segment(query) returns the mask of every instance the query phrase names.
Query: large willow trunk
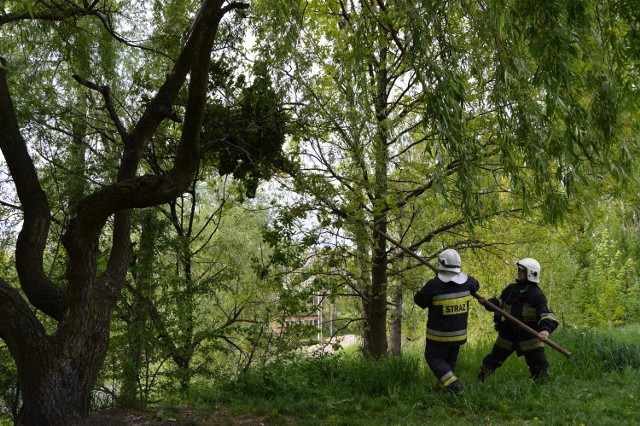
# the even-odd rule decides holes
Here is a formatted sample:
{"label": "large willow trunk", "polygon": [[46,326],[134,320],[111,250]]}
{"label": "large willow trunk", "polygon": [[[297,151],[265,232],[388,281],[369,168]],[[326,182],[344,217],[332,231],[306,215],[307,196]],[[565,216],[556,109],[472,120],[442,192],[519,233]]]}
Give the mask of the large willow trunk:
{"label": "large willow trunk", "polygon": [[[22,401],[22,405],[15,423],[17,425],[44,426],[53,425],[71,425],[80,424],[88,414],[91,406],[91,392],[106,355],[105,333],[101,332],[101,336],[96,335],[94,345],[90,347],[83,346],[82,350],[76,351],[75,355],[67,357],[64,353],[40,351],[37,355],[23,362],[19,369],[19,379]],[[54,349],[59,350],[61,346],[53,343]]]}

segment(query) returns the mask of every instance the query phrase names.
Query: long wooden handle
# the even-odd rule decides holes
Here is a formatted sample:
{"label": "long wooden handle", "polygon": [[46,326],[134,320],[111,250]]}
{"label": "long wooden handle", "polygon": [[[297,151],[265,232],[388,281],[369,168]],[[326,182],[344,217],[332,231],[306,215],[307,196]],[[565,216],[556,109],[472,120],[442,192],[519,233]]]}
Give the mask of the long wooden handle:
{"label": "long wooden handle", "polygon": [[[539,333],[535,330],[511,315],[485,298],[482,297],[477,294],[472,295],[482,304],[487,307],[491,310],[499,313],[522,329],[529,333],[531,335],[539,338]],[[569,357],[573,354],[548,338],[541,341],[550,346],[554,349],[567,357]]]}
{"label": "long wooden handle", "polygon": [[[522,329],[526,331],[533,336],[538,337],[539,334],[533,329],[522,322],[486,299],[476,294],[472,295],[482,304],[489,307],[490,309],[499,313]],[[432,265],[412,250],[403,245],[375,227],[371,226],[374,230],[387,240],[431,269],[435,272],[437,272],[437,268]],[[541,341],[550,346],[554,349],[566,356],[571,357],[572,353],[563,348],[548,338]]]}

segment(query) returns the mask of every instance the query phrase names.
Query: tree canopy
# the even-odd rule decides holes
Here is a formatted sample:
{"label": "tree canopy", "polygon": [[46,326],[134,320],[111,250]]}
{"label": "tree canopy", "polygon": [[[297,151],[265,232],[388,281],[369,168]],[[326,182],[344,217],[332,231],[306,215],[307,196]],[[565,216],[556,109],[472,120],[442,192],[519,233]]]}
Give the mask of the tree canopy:
{"label": "tree canopy", "polygon": [[[118,313],[116,340],[130,344],[120,377],[124,394],[135,397],[142,354],[173,359],[181,387],[187,387],[195,365],[213,359],[196,351],[202,345],[217,349],[216,337],[235,349],[238,369],[248,368],[264,347],[264,359],[281,356],[288,336],[271,332],[270,322],[308,309],[320,311],[323,297],[340,308],[361,325],[365,354],[380,358],[388,353],[388,306],[394,307],[395,332],[401,331],[402,301],[427,275],[389,241],[397,240],[430,261],[446,246],[460,250],[478,276],[499,276],[498,268],[529,250],[555,262],[565,243],[571,261],[556,270],[554,288],[573,291],[576,278],[586,282],[570,299],[585,312],[587,295],[602,289],[601,297],[637,293],[637,198],[639,15],[635,2],[429,1],[291,1],[171,0],[162,2],[20,0],[0,5],[0,147],[3,156],[0,216],[5,257],[0,262],[0,335],[16,364],[22,399],[16,424],[67,424],[88,415],[93,387],[108,355],[113,315]],[[258,195],[261,183],[274,177],[270,201],[258,205],[271,216],[249,215],[220,231],[221,209],[228,197],[238,204]],[[223,175],[234,177],[234,195],[212,196]],[[639,310],[637,304],[624,302],[610,319],[616,324]],[[223,235],[246,236],[245,253]],[[145,352],[141,345],[150,334],[158,345]],[[201,317],[212,328],[206,332],[195,325]],[[357,304],[337,303],[344,296],[354,297]],[[219,268],[209,259],[225,257]],[[592,321],[605,321],[592,311]]]}

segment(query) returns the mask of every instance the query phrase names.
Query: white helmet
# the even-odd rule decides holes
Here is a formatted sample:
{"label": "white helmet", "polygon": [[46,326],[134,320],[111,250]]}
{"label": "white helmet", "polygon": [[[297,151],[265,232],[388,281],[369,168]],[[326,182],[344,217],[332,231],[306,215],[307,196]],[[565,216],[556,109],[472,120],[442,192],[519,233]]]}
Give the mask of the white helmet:
{"label": "white helmet", "polygon": [[453,249],[447,249],[442,251],[438,257],[439,264],[437,269],[440,271],[446,271],[459,273],[461,270],[461,258],[459,254]]}
{"label": "white helmet", "polygon": [[541,268],[539,262],[534,259],[530,258],[525,258],[516,262],[516,266],[524,268],[527,272],[527,280],[534,283],[539,283],[540,274],[541,272]]}
{"label": "white helmet", "polygon": [[463,284],[467,281],[468,277],[467,273],[461,272],[461,257],[454,249],[445,249],[438,257],[439,264],[438,267],[438,278],[446,283],[451,282],[458,284]]}

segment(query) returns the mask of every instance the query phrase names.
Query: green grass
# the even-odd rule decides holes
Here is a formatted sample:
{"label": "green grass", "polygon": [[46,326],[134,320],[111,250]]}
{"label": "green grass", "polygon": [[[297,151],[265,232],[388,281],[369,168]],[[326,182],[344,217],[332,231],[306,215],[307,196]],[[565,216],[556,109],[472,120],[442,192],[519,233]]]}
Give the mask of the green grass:
{"label": "green grass", "polygon": [[[156,409],[160,417],[170,418],[171,412],[186,406],[203,419],[211,419],[214,412],[224,413],[227,419],[237,418],[241,421],[254,418],[269,426],[289,425],[293,426],[438,425],[586,425],[640,425],[640,325],[598,330],[558,330],[552,336],[553,340],[573,353],[573,357],[567,358],[550,348],[546,349],[551,366],[551,377],[545,384],[531,382],[525,360],[512,355],[503,366],[484,382],[479,382],[476,377],[481,360],[491,350],[491,343],[464,346],[459,357],[457,373],[466,387],[461,395],[448,395],[436,388],[436,379],[428,369],[423,357],[421,344],[405,348],[403,356],[377,361],[362,359],[359,352],[350,347],[338,355],[321,358],[303,358],[293,361],[272,363],[264,368],[255,369],[234,380],[217,379],[215,383],[205,382],[194,384],[186,396],[177,394],[169,396]],[[3,416],[0,425],[9,424]]]}
{"label": "green grass", "polygon": [[640,347],[636,337],[640,334],[640,325],[621,329],[598,331],[558,330],[552,337],[555,341],[575,354],[569,359],[547,347],[552,376],[549,381],[541,385],[531,382],[524,359],[513,356],[484,383],[475,379],[480,362],[490,349],[490,344],[464,346],[460,355],[457,372],[466,387],[461,396],[446,395],[436,388],[436,381],[424,362],[421,345],[407,349],[403,356],[380,361],[365,360],[354,354],[322,358],[302,359],[296,362],[270,364],[269,368],[252,371],[236,380],[213,388],[201,385],[194,386],[188,404],[211,410],[224,408],[237,415],[246,414],[263,417],[267,425],[477,425],[640,425]]}

